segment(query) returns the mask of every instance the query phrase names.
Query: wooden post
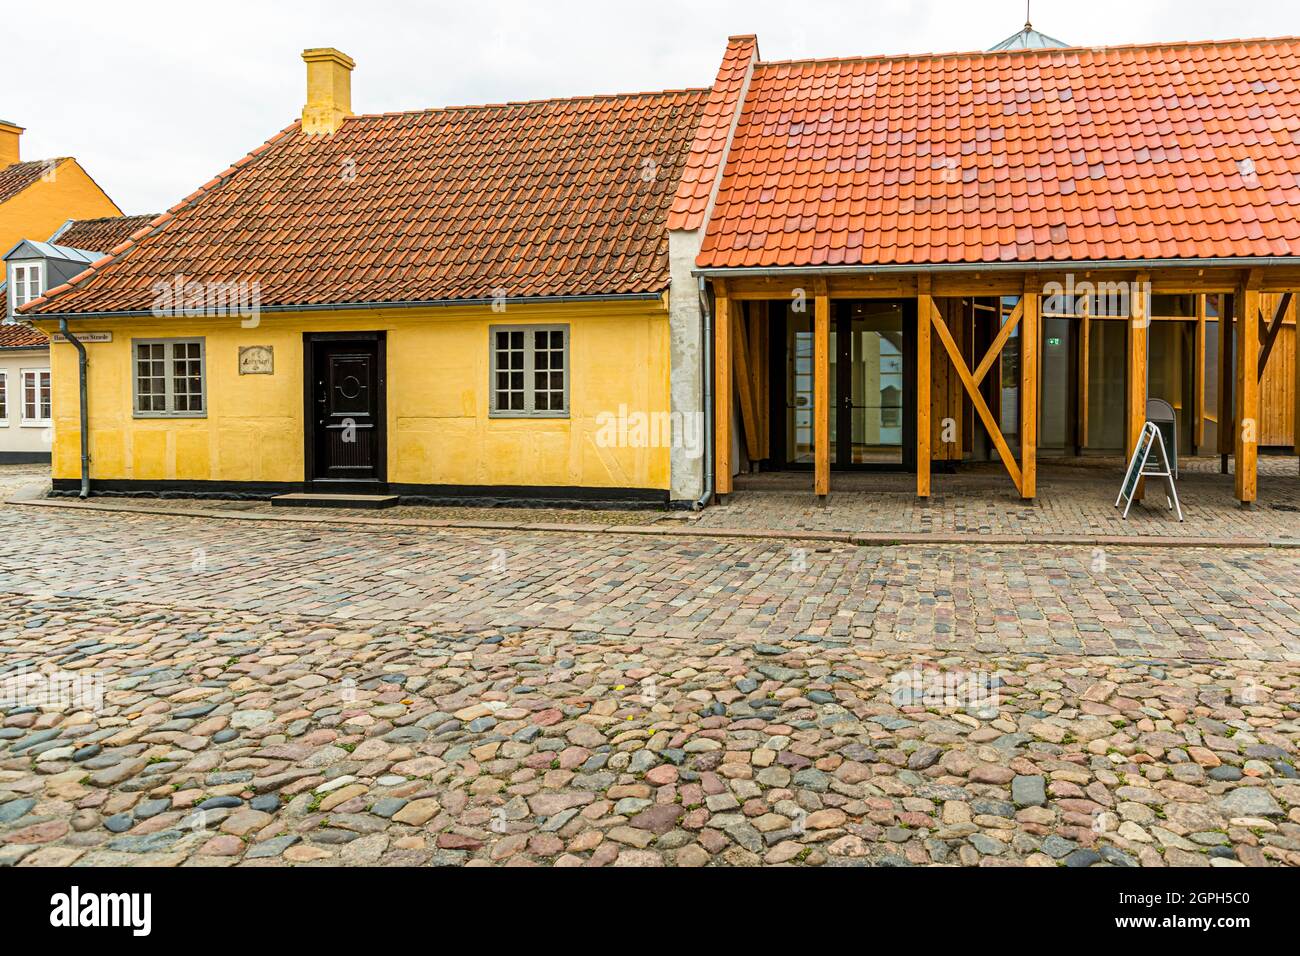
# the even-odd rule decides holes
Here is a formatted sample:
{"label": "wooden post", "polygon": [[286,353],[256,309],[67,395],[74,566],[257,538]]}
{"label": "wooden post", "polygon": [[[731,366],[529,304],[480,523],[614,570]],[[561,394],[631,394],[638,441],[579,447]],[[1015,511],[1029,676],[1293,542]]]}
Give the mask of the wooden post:
{"label": "wooden post", "polygon": [[768,338],[769,325],[766,301],[756,301],[749,304],[748,313],[748,327],[749,355],[754,386],[753,391],[756,415],[756,427],[758,443],[758,458],[765,461],[770,455],[770,411],[769,376],[770,372]]}
{"label": "wooden post", "polygon": [[[1130,315],[1127,323],[1128,333],[1128,383],[1126,404],[1127,422],[1125,450],[1126,463],[1133,453],[1146,420],[1148,359],[1147,352],[1149,318],[1146,292],[1147,274],[1139,273],[1135,279],[1134,294],[1130,296]],[[1134,492],[1135,501],[1143,498],[1144,482],[1140,481]]]}
{"label": "wooden post", "polygon": [[1195,296],[1196,306],[1196,323],[1195,332],[1193,382],[1194,406],[1194,425],[1193,438],[1194,452],[1199,452],[1204,443],[1205,393],[1205,376],[1204,372],[1206,344],[1205,340],[1206,328],[1206,295],[1202,293]]}
{"label": "wooden post", "polygon": [[731,329],[732,325],[732,305],[725,282],[719,279],[715,282],[716,312],[714,319],[715,338],[714,345],[715,377],[715,493],[719,498],[731,493],[733,484],[731,455],[733,398]]}
{"label": "wooden post", "polygon": [[1027,279],[1022,297],[1020,387],[1021,411],[1021,497],[1029,500],[1036,496],[1036,446],[1039,403],[1038,398],[1039,366],[1040,299],[1037,284]]}
{"label": "wooden post", "polygon": [[1293,438],[1294,444],[1293,452],[1300,456],[1300,306],[1295,311],[1295,321],[1293,327],[1293,342],[1294,352],[1292,394],[1294,403],[1294,434]]}
{"label": "wooden post", "polygon": [[1232,450],[1236,426],[1233,396],[1233,367],[1234,317],[1238,309],[1238,294],[1222,297],[1219,322],[1218,414],[1217,431],[1221,474],[1228,474],[1228,457]]}
{"label": "wooden post", "polygon": [[933,317],[933,302],[930,293],[930,279],[926,274],[917,277],[917,314],[916,437],[916,493],[919,498],[928,498],[931,490],[931,332]]}
{"label": "wooden post", "polygon": [[1089,393],[1091,318],[1085,314],[1080,323],[1079,369],[1078,384],[1079,391],[1078,400],[1078,432],[1076,441],[1080,452],[1085,450],[1089,442]]}
{"label": "wooden post", "polygon": [[1253,269],[1238,292],[1237,327],[1236,384],[1238,399],[1238,419],[1235,435],[1235,495],[1244,506],[1249,506],[1257,498],[1257,452],[1260,422],[1258,365],[1260,353],[1258,275]]}
{"label": "wooden post", "polygon": [[815,493],[823,502],[830,491],[830,416],[832,412],[829,401],[830,304],[825,280],[818,280],[815,284],[814,361],[814,434],[815,438],[814,477]]}

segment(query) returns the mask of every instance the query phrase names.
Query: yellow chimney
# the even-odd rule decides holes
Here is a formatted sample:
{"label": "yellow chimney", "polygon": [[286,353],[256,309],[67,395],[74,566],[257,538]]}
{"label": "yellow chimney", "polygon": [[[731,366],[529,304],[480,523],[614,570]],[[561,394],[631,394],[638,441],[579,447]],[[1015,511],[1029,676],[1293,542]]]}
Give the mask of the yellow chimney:
{"label": "yellow chimney", "polygon": [[343,119],[351,114],[350,76],[356,62],[335,48],[314,48],[305,50],[301,55],[307,66],[307,98],[302,115],[303,131],[309,133],[332,133],[338,129]]}
{"label": "yellow chimney", "polygon": [[19,141],[24,128],[4,120],[0,120],[0,168],[20,162]]}

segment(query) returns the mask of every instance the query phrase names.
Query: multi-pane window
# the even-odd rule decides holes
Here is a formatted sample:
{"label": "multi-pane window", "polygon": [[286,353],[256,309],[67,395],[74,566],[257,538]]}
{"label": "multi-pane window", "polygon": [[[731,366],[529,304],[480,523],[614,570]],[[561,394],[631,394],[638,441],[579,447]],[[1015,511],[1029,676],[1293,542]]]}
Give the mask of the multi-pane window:
{"label": "multi-pane window", "polygon": [[0,370],[0,427],[4,427],[8,425],[8,407],[7,372]]}
{"label": "multi-pane window", "polygon": [[202,416],[206,410],[204,352],[203,339],[169,339],[165,340],[138,340],[134,342],[134,414],[143,417],[161,417],[170,416],[193,417]]}
{"label": "multi-pane window", "polygon": [[23,394],[22,419],[25,424],[48,424],[51,418],[51,386],[50,371],[46,369],[39,370],[23,370]]}
{"label": "multi-pane window", "polygon": [[42,293],[42,266],[39,262],[19,265],[13,265],[10,269],[11,286],[10,299],[14,310],[28,302],[40,297]]}
{"label": "multi-pane window", "polygon": [[563,417],[568,415],[568,326],[495,326],[490,329],[492,347],[491,358],[491,415],[498,417]]}

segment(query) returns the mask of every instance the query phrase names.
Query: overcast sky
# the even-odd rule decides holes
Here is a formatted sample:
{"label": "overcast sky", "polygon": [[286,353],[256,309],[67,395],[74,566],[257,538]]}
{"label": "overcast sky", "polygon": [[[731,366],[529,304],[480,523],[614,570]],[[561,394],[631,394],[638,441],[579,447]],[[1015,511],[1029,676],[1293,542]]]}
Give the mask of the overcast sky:
{"label": "overcast sky", "polygon": [[[160,211],[183,197],[301,114],[306,70],[298,55],[304,47],[336,46],[354,58],[353,108],[361,113],[572,95],[705,86],[712,83],[728,34],[757,33],[763,59],[983,49],[1021,28],[1025,0],[602,0],[455,0],[223,0],[219,3],[184,0],[65,0],[47,11],[40,28],[11,35],[0,58],[0,117],[24,126],[23,159],[72,154],[128,214]],[[1300,6],[1292,0],[1270,3],[1226,3],[1221,0],[1033,0],[1033,26],[1064,41],[1081,45],[1288,35],[1300,32]]]}

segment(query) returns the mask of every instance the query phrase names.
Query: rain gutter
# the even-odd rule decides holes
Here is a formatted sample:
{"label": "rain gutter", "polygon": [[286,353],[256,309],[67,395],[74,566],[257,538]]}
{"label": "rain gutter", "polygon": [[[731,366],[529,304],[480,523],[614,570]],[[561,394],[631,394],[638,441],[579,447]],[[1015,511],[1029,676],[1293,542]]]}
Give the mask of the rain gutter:
{"label": "rain gutter", "polygon": [[1066,260],[1028,263],[1004,262],[858,265],[838,266],[802,266],[703,268],[693,270],[692,274],[701,278],[774,277],[808,275],[824,276],[829,275],[893,274],[920,273],[983,273],[993,271],[1061,272],[1085,269],[1141,269],[1174,267],[1191,268],[1300,266],[1300,256],[1242,257],[1141,259],[1119,260]]}

